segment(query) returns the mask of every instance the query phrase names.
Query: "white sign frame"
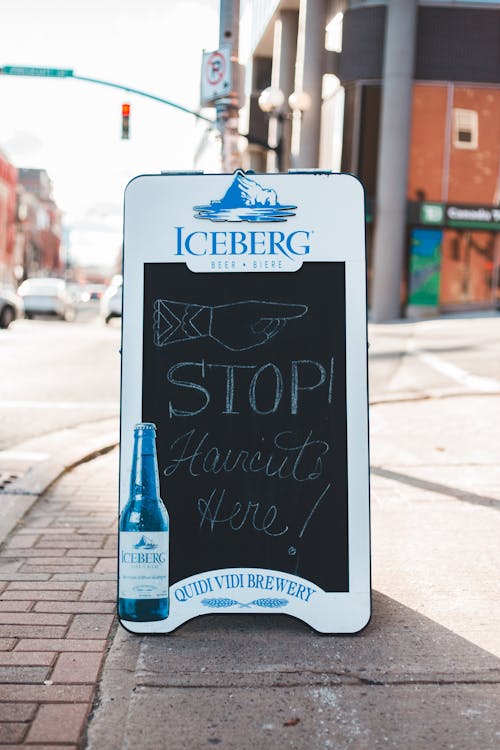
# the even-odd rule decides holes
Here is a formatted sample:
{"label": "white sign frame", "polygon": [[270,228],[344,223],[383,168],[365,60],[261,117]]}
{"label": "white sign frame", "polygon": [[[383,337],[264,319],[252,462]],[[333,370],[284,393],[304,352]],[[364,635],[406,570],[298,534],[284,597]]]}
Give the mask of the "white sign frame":
{"label": "white sign frame", "polygon": [[[321,633],[356,633],[369,623],[371,612],[367,355],[366,281],[364,192],[360,182],[353,175],[318,172],[302,173],[245,175],[261,189],[279,196],[281,209],[297,208],[287,219],[287,231],[300,231],[300,227],[309,226],[314,237],[308,257],[282,256],[280,272],[294,272],[303,262],[340,261],[345,263],[346,319],[346,372],[349,581],[349,592],[320,592],[313,607],[298,598],[282,613],[294,615]],[[226,257],[217,260],[217,268],[196,246],[195,253],[187,259],[176,252],[175,227],[185,227],[193,231],[213,231],[214,224],[199,214],[219,202],[207,199],[224,195],[235,175],[175,174],[137,176],[128,184],[125,194],[124,227],[124,276],[122,346],[120,487],[120,510],[126,504],[133,444],[134,425],[142,420],[142,376],[144,263],[186,263],[195,272],[207,273],[207,283],[211,272],[261,271],[266,269],[249,267],[232,266]],[[249,573],[246,569],[229,568],[225,570],[203,571],[170,587],[170,616],[163,622],[121,622],[126,629],[134,633],[170,632],[189,619],[207,612],[199,596],[180,603],[174,597],[180,586],[189,584],[201,577]],[[215,226],[217,230],[230,229],[233,223],[230,219]],[[263,222],[258,225],[263,230],[286,225]],[[260,607],[244,608],[245,613],[264,613]],[[308,585],[307,581],[290,575],[297,586]],[[223,613],[242,613],[242,608],[230,608]],[[270,574],[274,571],[254,569],[255,573]],[[245,224],[239,223],[232,228],[241,229]]]}

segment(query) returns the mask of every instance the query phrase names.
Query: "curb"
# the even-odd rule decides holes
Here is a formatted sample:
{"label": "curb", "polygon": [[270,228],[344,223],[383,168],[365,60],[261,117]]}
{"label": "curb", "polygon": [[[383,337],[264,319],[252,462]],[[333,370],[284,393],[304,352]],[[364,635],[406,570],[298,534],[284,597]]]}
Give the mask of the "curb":
{"label": "curb", "polygon": [[379,396],[371,398],[369,402],[370,407],[381,405],[390,404],[414,402],[428,400],[442,400],[452,398],[475,397],[496,397],[500,396],[500,391],[494,390],[480,390],[457,388],[441,388],[418,393],[404,392],[389,394],[382,394]]}
{"label": "curb", "polygon": [[[10,484],[8,490],[0,491],[2,510],[0,518],[0,544],[4,540],[43,493],[58,479],[64,474],[80,464],[90,460],[115,448],[119,443],[118,418],[89,423],[85,423],[73,428],[68,428],[50,434],[51,450],[50,457],[29,468],[24,475]],[[46,442],[49,436],[44,436],[41,441]]]}

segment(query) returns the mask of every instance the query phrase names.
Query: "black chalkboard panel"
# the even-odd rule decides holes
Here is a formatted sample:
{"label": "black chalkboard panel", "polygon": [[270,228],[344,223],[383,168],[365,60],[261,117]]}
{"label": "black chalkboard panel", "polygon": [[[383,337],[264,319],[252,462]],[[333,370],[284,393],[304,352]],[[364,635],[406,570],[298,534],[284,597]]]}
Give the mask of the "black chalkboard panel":
{"label": "black chalkboard panel", "polygon": [[182,263],[144,263],[143,372],[142,419],[157,424],[161,494],[171,517],[170,585],[192,575],[222,568],[253,567],[295,574],[332,593],[349,591],[346,416],[345,266],[344,262],[307,262],[295,273],[223,273],[195,274]]}

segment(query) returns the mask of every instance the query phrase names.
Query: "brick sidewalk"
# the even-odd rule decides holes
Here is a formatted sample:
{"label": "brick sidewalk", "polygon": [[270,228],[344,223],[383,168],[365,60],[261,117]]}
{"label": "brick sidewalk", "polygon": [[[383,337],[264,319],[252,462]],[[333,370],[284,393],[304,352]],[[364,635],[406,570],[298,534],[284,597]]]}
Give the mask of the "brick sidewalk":
{"label": "brick sidewalk", "polygon": [[116,584],[117,450],[73,469],[56,483],[32,508],[2,546],[0,556],[0,743],[4,749],[25,746],[46,750],[75,750],[86,725],[114,617]]}

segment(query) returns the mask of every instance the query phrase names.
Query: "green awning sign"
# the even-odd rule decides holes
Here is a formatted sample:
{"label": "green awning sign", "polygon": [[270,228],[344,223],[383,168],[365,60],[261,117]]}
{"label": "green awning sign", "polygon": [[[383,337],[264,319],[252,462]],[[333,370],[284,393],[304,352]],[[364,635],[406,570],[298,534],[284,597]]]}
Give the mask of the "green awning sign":
{"label": "green awning sign", "polygon": [[484,229],[500,229],[500,208],[496,207],[466,206],[462,206],[448,205],[446,211],[446,225],[452,227],[458,227]]}
{"label": "green awning sign", "polygon": [[440,203],[422,203],[420,213],[420,223],[427,225],[442,225],[444,222],[445,214],[444,209],[444,205]]}
{"label": "green awning sign", "polygon": [[426,202],[412,205],[419,205],[418,215],[419,224],[426,226],[443,226],[453,228],[480,229],[489,230],[500,230],[500,207],[492,206],[462,205]]}

